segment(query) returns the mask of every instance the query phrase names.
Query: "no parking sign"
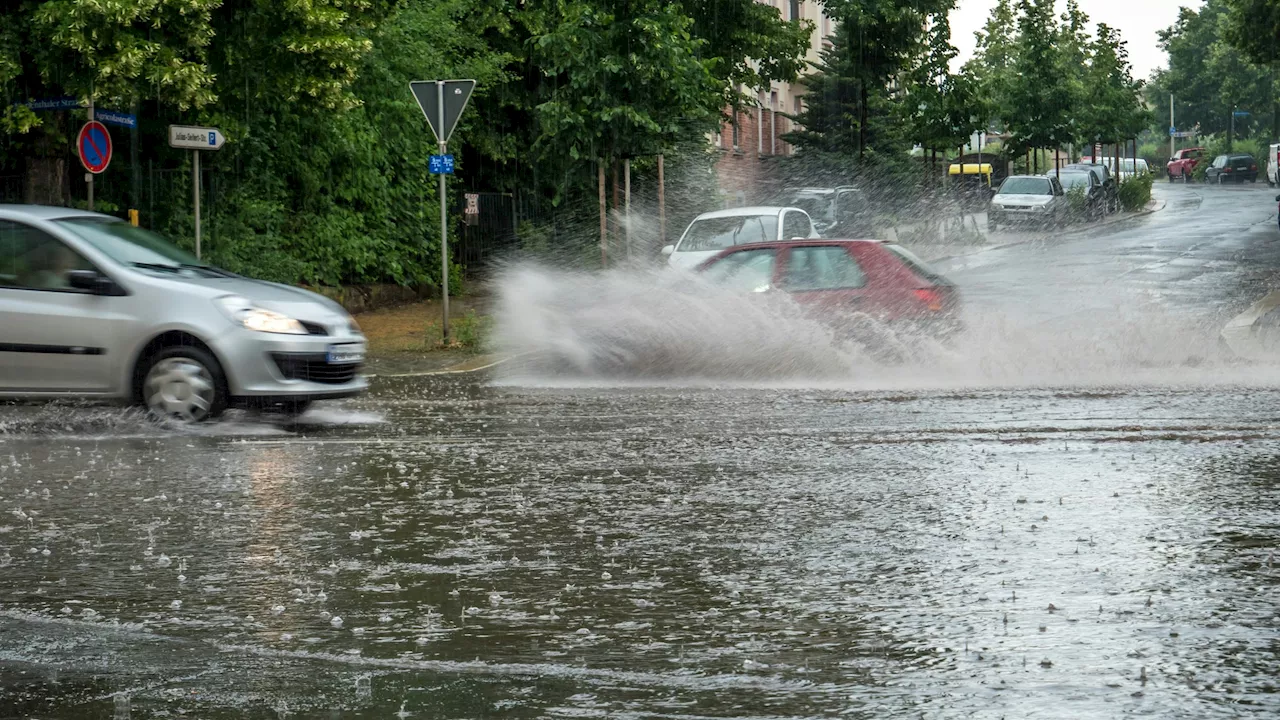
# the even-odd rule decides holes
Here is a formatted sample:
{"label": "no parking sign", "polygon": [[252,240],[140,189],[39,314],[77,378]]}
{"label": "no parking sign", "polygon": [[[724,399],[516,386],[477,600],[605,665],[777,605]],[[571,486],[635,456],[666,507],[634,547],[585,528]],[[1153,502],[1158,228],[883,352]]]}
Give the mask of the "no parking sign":
{"label": "no parking sign", "polygon": [[77,148],[82,164],[90,173],[99,174],[105,171],[111,159],[112,153],[112,146],[111,139],[106,127],[102,123],[95,121],[89,121],[80,129],[77,140]]}

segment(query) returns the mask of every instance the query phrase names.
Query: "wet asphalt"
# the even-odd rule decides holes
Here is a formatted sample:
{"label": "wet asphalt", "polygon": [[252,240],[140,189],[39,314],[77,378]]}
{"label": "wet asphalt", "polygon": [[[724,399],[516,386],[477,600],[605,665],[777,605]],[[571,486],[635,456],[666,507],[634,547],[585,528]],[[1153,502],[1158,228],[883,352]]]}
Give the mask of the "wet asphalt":
{"label": "wet asphalt", "polygon": [[[1280,262],[1274,195],[1262,187],[1159,186],[1162,211],[1116,224],[1018,243],[938,263],[962,287],[977,330],[1000,324],[1003,353],[1028,348],[1007,338],[1071,336],[1086,348],[1045,384],[994,371],[985,382],[915,383],[898,374],[871,385],[831,383],[542,382],[519,374],[381,378],[369,397],[317,408],[295,425],[244,414],[193,430],[157,424],[129,410],[53,406],[0,408],[0,718],[748,717],[955,718],[1274,717],[1280,713],[1280,421],[1280,381],[1270,368],[1217,363],[1194,345],[1212,340],[1212,329],[1274,287]],[[1055,364],[1054,345],[1040,343],[1021,364]],[[1141,349],[1108,356],[1137,333]]]}

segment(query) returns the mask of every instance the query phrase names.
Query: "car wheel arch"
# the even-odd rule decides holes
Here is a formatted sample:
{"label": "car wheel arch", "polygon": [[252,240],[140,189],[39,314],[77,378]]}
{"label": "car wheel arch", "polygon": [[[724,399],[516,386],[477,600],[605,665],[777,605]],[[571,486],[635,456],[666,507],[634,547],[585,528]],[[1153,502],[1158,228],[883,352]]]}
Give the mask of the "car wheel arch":
{"label": "car wheel arch", "polygon": [[135,353],[130,367],[128,393],[129,399],[134,402],[141,402],[141,387],[148,365],[148,361],[158,353],[168,348],[190,346],[209,354],[219,365],[223,376],[228,385],[227,392],[230,393],[231,373],[226,361],[207,343],[197,335],[189,331],[177,329],[169,329],[155,334]]}

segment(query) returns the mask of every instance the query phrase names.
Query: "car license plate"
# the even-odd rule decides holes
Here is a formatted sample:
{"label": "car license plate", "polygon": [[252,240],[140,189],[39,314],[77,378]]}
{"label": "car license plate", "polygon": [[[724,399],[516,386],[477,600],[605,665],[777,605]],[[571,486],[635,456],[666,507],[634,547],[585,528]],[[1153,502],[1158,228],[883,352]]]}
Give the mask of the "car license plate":
{"label": "car license plate", "polygon": [[365,356],[365,347],[363,344],[353,343],[347,344],[333,345],[329,346],[327,354],[327,362],[330,364],[352,364],[364,362]]}

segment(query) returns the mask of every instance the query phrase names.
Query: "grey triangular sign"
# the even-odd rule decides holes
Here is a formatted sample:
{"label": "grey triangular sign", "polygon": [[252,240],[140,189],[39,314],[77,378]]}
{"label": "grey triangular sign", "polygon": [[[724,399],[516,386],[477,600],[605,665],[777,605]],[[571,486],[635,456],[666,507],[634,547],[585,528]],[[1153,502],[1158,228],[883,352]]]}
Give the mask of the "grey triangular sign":
{"label": "grey triangular sign", "polygon": [[411,90],[439,142],[447,142],[468,102],[476,83],[476,80],[445,80],[443,84],[443,120],[440,111],[438,81],[414,81],[410,83]]}

